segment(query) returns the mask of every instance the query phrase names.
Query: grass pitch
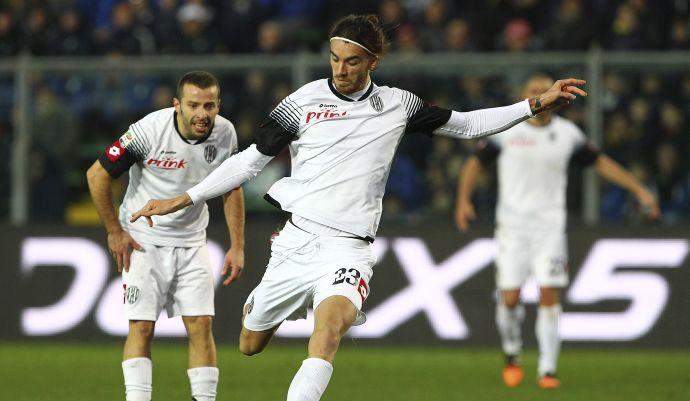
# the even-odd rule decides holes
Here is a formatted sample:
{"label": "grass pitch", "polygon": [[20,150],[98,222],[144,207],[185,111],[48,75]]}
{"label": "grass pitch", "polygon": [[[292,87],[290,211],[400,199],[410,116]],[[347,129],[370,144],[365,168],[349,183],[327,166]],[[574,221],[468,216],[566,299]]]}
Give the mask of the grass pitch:
{"label": "grass pitch", "polygon": [[[501,358],[498,349],[486,349],[359,346],[346,342],[336,358],[334,374],[322,401],[348,401],[561,400],[595,401],[600,400],[690,400],[690,350],[658,351],[594,349],[566,349],[561,356],[559,374],[563,381],[562,389],[545,391],[536,387],[536,355],[532,350],[524,356],[525,380],[519,388],[505,389],[500,380]],[[0,343],[0,401],[107,401],[124,399],[120,364],[121,344],[73,344]],[[218,401],[284,401],[288,386],[306,351],[306,343],[302,346],[271,345],[263,354],[250,358],[241,356],[235,346],[223,345],[219,346],[219,365],[221,372]],[[154,401],[190,400],[189,389],[186,373],[186,343],[156,343],[153,348],[154,368]]]}

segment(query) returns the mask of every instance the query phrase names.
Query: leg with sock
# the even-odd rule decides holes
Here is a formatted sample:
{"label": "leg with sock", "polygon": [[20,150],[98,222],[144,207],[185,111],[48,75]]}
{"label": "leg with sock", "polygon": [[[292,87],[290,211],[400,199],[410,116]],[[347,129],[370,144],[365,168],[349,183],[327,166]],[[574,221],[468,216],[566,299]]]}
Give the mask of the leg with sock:
{"label": "leg with sock", "polygon": [[147,321],[129,321],[129,333],[124,347],[122,367],[127,401],[150,401],[152,392],[152,362],[150,358],[150,346],[153,335],[154,326],[155,322]]}
{"label": "leg with sock", "polygon": [[541,291],[542,296],[538,310],[535,330],[539,346],[539,361],[538,365],[539,385],[543,388],[556,388],[560,386],[560,381],[556,378],[557,362],[560,351],[559,321],[562,307],[559,302],[558,288],[542,288]]}
{"label": "leg with sock", "polygon": [[523,378],[523,372],[519,360],[519,356],[522,350],[522,344],[521,327],[525,314],[524,307],[520,302],[520,294],[519,290],[506,290],[501,292],[501,299],[499,299],[496,310],[496,323],[502,343],[503,350],[506,357],[506,363],[502,372],[502,376],[505,384],[511,388],[520,384]]}
{"label": "leg with sock", "polygon": [[216,348],[212,333],[212,316],[183,316],[183,320],[189,339],[189,368],[187,372],[190,382],[192,398],[197,401],[213,401],[216,399],[219,376],[219,371],[217,367],[216,354]]}
{"label": "leg with sock", "polygon": [[350,300],[342,296],[332,296],[322,301],[315,311],[315,323],[314,330],[309,343],[309,358],[303,361],[301,366],[291,382],[288,392],[287,401],[316,401],[320,400],[327,387],[333,371],[332,362],[338,349],[341,338],[354,322],[357,312]]}

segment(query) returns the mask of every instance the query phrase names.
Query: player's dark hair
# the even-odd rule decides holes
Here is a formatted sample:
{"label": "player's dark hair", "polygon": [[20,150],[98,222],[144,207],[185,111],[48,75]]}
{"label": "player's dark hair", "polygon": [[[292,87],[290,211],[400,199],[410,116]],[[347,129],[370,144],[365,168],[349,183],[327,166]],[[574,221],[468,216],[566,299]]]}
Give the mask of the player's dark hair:
{"label": "player's dark hair", "polygon": [[357,42],[373,53],[380,56],[386,52],[388,45],[384,31],[378,18],[376,15],[349,15],[337,21],[332,30],[329,38],[336,37],[342,37]]}
{"label": "player's dark hair", "polygon": [[218,93],[220,96],[220,85],[218,79],[213,75],[205,71],[192,71],[183,75],[180,79],[178,83],[176,95],[178,99],[182,99],[182,92],[184,85],[189,84],[193,85],[201,89],[206,89],[214,86],[218,88]]}

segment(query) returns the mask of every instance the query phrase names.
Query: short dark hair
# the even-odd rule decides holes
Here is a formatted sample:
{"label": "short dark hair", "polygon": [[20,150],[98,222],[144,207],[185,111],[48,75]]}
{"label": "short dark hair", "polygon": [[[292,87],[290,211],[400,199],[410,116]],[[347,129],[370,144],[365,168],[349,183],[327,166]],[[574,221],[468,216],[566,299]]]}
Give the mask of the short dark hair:
{"label": "short dark hair", "polygon": [[180,79],[178,83],[176,95],[178,99],[182,99],[182,91],[185,84],[190,84],[202,89],[206,89],[214,86],[218,88],[218,93],[220,96],[220,85],[218,79],[212,74],[208,72],[204,71],[192,71],[183,75]]}
{"label": "short dark hair", "polygon": [[332,30],[329,38],[338,37],[342,37],[351,40],[360,44],[374,54],[380,56],[386,52],[388,45],[381,23],[376,15],[350,15],[337,21]]}

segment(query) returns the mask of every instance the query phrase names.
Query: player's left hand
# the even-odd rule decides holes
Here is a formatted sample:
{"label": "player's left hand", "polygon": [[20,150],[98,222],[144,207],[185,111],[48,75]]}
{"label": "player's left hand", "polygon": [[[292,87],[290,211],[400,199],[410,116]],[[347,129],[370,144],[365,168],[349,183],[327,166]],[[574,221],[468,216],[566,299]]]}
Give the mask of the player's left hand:
{"label": "player's left hand", "polygon": [[555,109],[563,105],[567,104],[572,100],[576,99],[578,95],[581,96],[587,96],[586,92],[578,87],[583,85],[587,82],[581,79],[569,78],[567,79],[557,80],[551,88],[536,98],[530,99],[530,106],[535,114],[544,111]]}
{"label": "player's left hand", "polygon": [[232,247],[226,254],[224,260],[223,266],[222,275],[228,277],[222,282],[225,286],[229,285],[235,280],[239,278],[244,268],[244,249]]}
{"label": "player's left hand", "polygon": [[651,219],[656,220],[660,218],[661,214],[658,204],[654,195],[647,190],[643,191],[637,195],[638,200],[643,207],[645,214]]}
{"label": "player's left hand", "polygon": [[185,193],[174,198],[166,199],[152,199],[147,202],[145,206],[138,211],[132,214],[130,221],[132,224],[141,217],[145,217],[149,226],[153,228],[153,221],[151,216],[158,215],[165,215],[174,212],[192,204],[191,198],[186,192]]}

